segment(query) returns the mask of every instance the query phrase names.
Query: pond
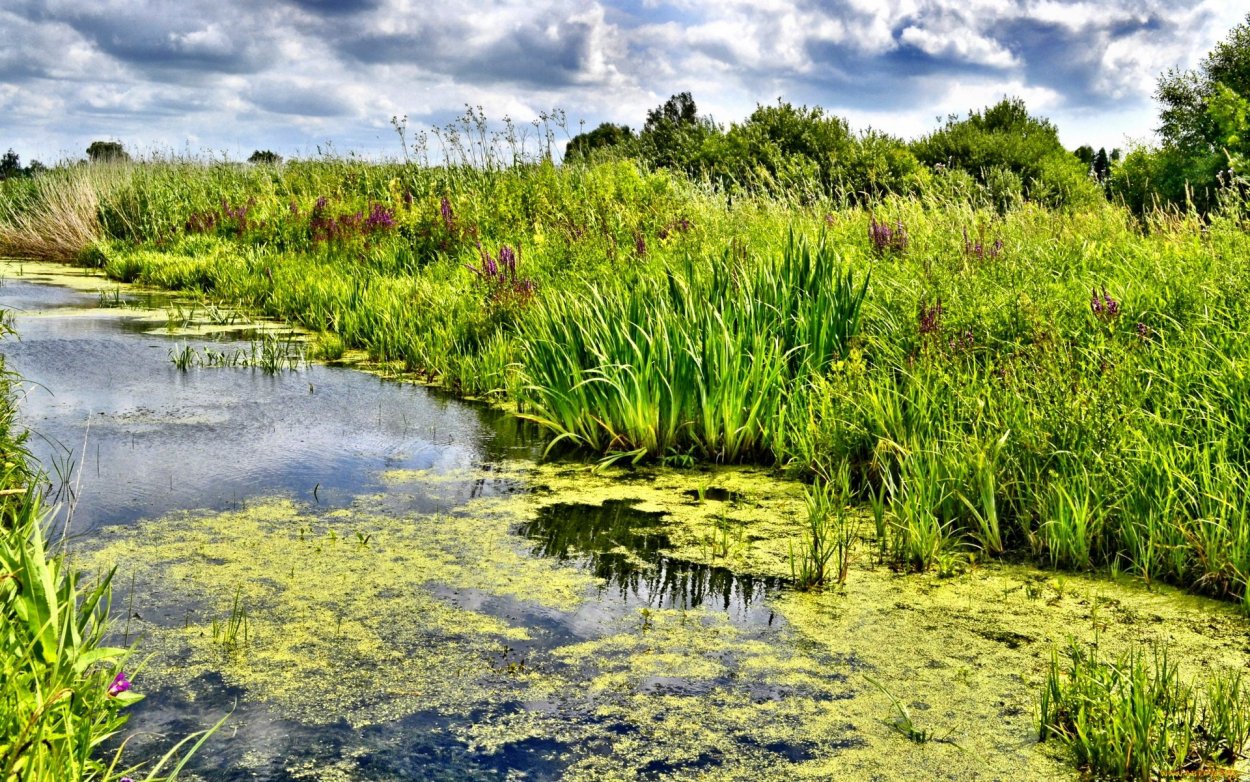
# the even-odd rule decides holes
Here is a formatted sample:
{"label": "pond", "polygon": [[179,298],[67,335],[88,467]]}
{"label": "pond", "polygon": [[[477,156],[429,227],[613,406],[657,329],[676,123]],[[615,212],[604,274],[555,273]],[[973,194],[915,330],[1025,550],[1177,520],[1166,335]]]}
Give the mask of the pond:
{"label": "pond", "polygon": [[[50,266],[7,264],[0,297],[20,336],[2,344],[7,364],[26,378],[21,414],[62,505],[57,521],[78,564],[97,574],[114,567],[114,636],[137,646],[129,666],[144,699],[131,711],[129,757],[150,757],[230,712],[228,721],[187,766],[199,778],[215,780],[566,779],[1075,779],[1075,773],[1053,747],[1036,743],[1036,697],[1052,648],[1073,636],[1117,649],[1165,639],[1188,669],[1243,664],[1250,645],[1246,622],[1228,606],[1141,583],[968,561],[946,577],[896,573],[876,562],[871,540],[862,540],[846,587],[804,594],[788,586],[790,548],[801,540],[803,487],[761,469],[602,469],[574,461],[543,462],[541,435],[502,411],[348,367],[307,364],[274,373],[244,366],[178,369],[170,357],[189,349],[226,354],[283,329],[168,296],[123,289],[87,273]],[[936,740],[918,744],[897,731],[898,702]]]}

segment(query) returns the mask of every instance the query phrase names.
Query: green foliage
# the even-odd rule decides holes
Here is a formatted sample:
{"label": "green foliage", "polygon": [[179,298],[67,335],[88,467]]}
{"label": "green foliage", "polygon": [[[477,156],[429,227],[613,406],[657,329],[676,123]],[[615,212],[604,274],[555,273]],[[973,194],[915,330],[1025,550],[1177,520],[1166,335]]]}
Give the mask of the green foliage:
{"label": "green foliage", "polygon": [[14,178],[20,176],[24,173],[20,163],[20,158],[14,150],[10,148],[3,156],[0,156],[0,180]]}
{"label": "green foliage", "polygon": [[247,162],[256,165],[266,165],[271,166],[280,165],[283,161],[282,156],[270,150],[256,150],[248,157]]}
{"label": "green foliage", "polygon": [[698,117],[696,104],[689,92],[683,92],[672,96],[664,103],[648,112],[646,121],[638,139],[638,155],[651,166],[677,169],[692,173],[701,170],[701,150],[707,142],[722,132],[710,119]]}
{"label": "green foliage", "polygon": [[1250,16],[1247,21],[1233,29],[1204,59],[1197,71],[1170,70],[1159,78],[1155,98],[1161,104],[1159,134],[1163,143],[1159,149],[1138,149],[1125,160],[1126,169],[1113,171],[1112,191],[1140,214],[1161,202],[1206,213],[1215,209],[1223,197],[1244,198],[1250,137],[1250,39]]}
{"label": "green foliage", "polygon": [[1055,126],[1047,120],[1031,117],[1021,99],[1006,99],[982,111],[973,111],[963,120],[952,114],[941,129],[912,143],[912,151],[921,162],[930,165],[962,169],[990,190],[992,201],[1002,209],[1023,197],[1053,207],[1082,207],[1094,202],[1099,196],[1098,187],[1090,181],[1089,170],[1061,146]]}
{"label": "green foliage", "polygon": [[848,355],[868,285],[868,272],[855,271],[825,242],[814,245],[792,237],[779,257],[754,258],[729,251],[711,264],[689,261],[659,277],[616,279],[588,286],[576,296],[543,297],[521,327],[523,359],[529,384],[522,398],[529,416],[557,434],[556,442],[567,441],[588,448],[640,458],[693,449],[706,459],[724,462],[766,457],[783,421],[788,390]]}
{"label": "green foliage", "polygon": [[1068,746],[1077,765],[1094,778],[1148,781],[1171,776],[1224,776],[1232,769],[1250,740],[1250,704],[1240,671],[1217,672],[1201,683],[1186,682],[1165,647],[1153,647],[1148,655],[1138,649],[1108,662],[1096,651],[1073,640],[1065,651],[1066,663],[1054,652],[1041,697],[1039,740],[1057,740]]}
{"label": "green foliage", "polygon": [[603,159],[613,155],[620,157],[627,156],[632,153],[635,137],[629,126],[603,123],[592,130],[575,136],[570,140],[566,148],[565,162],[586,162]]}
{"label": "green foliage", "polygon": [[131,158],[120,142],[96,140],[88,146],[86,153],[90,162],[95,163],[124,162]]}

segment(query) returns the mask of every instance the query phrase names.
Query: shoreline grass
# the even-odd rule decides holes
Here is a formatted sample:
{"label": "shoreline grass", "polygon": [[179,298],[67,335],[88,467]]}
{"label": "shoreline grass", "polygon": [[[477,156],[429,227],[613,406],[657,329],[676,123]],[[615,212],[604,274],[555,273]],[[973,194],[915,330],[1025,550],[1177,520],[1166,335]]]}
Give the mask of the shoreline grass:
{"label": "shoreline grass", "polygon": [[[1250,605],[1250,437],[1250,334],[1249,235],[1236,209],[1205,217],[1161,211],[1140,219],[1109,203],[1060,212],[1025,202],[1001,214],[937,192],[853,206],[804,197],[732,197],[671,172],[643,170],[628,162],[559,167],[546,163],[488,170],[324,160],[269,167],[151,163],[104,170],[97,192],[100,233],[67,259],[99,265],[115,279],[195,292],[308,328],[344,349],[360,349],[464,395],[494,396],[549,429],[555,448],[575,446],[616,460],[763,462],[825,484],[847,468],[853,495],[874,505],[879,548],[899,567],[923,570],[956,556],[1026,555],[1061,569],[1113,568]],[[21,235],[13,226],[58,221],[55,198],[10,200],[0,236]]]}

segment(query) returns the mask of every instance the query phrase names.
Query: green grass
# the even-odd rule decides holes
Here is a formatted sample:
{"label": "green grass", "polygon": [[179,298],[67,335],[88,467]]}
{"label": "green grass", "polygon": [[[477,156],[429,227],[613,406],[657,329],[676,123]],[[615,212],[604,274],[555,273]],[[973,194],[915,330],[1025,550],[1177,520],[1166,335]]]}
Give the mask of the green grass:
{"label": "green grass", "polygon": [[1197,682],[1184,679],[1164,647],[1132,651],[1113,660],[1104,659],[1096,650],[1072,641],[1062,657],[1055,651],[1041,696],[1039,737],[1041,741],[1055,740],[1067,745],[1077,765],[1093,778],[1148,781],[1169,776],[1235,778],[1234,768],[1250,740],[1250,702],[1241,671],[1216,672]]}

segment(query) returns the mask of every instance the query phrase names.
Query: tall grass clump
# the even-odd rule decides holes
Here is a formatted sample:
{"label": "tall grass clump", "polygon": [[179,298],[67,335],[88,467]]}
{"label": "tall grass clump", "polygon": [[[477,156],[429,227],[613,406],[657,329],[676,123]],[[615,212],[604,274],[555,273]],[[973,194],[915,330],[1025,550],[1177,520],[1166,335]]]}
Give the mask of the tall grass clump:
{"label": "tall grass clump", "polygon": [[54,261],[74,261],[85,256],[95,244],[106,236],[100,219],[101,207],[110,194],[120,189],[130,172],[129,167],[112,164],[57,168],[35,177],[19,191],[5,194],[10,197],[0,199],[0,257],[24,258]]}
{"label": "tall grass clump", "polygon": [[1092,648],[1073,641],[1062,656],[1054,651],[1041,697],[1039,739],[1060,741],[1069,748],[1077,765],[1094,778],[1148,781],[1172,777],[1235,778],[1235,766],[1250,740],[1250,702],[1241,671],[1216,672],[1199,682],[1185,680],[1164,647],[1152,647],[1150,651],[1134,650],[1109,660]]}
{"label": "tall grass clump", "polygon": [[692,452],[705,459],[724,462],[767,458],[784,423],[787,400],[794,387],[848,355],[868,285],[868,269],[856,273],[830,244],[791,236],[781,253],[760,259],[730,250],[712,263],[691,257],[660,275],[611,277],[592,283],[580,295],[544,297],[521,326],[522,360],[529,383],[522,393],[528,416],[556,433],[556,439],[601,452],[647,457]]}

